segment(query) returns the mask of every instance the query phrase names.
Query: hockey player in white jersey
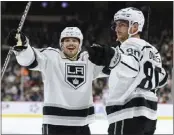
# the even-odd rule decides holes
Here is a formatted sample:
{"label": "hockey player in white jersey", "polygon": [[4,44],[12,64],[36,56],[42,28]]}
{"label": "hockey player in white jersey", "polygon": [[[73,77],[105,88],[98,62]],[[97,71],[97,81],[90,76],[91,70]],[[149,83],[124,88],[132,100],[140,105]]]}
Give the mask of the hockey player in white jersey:
{"label": "hockey player in white jersey", "polygon": [[[131,8],[120,9],[114,16],[115,26],[115,30],[117,37],[117,41],[121,42],[121,47],[112,48],[108,46],[104,46],[95,44],[88,49],[89,55],[89,59],[94,63],[98,65],[103,65],[108,66],[111,71],[109,78],[109,96],[106,102],[106,110],[109,123],[108,131],[109,135],[153,135],[155,131],[156,127],[157,115],[157,107],[158,99],[156,95],[157,89],[162,87],[166,84],[167,78],[167,74],[162,66],[161,59],[160,55],[156,48],[144,40],[139,38],[142,31],[145,19],[143,13],[139,10],[135,8],[129,7]],[[104,65],[107,63],[103,61],[98,61],[97,54],[106,58],[109,52],[113,56],[110,60],[109,65]],[[96,55],[92,53],[95,52]]]}
{"label": "hockey player in white jersey", "polygon": [[32,70],[36,70],[41,72],[44,85],[44,93],[43,116],[43,134],[70,135],[90,135],[90,130],[88,126],[94,119],[94,111],[92,91],[92,81],[98,74],[102,70],[103,66],[95,66],[88,58],[88,51],[81,52],[81,49],[83,41],[83,36],[79,28],[75,27],[66,27],[62,32],[60,36],[60,46],[61,50],[49,47],[44,49],[37,49],[31,46],[27,37],[23,33],[19,33],[15,30],[11,31],[8,37],[8,44],[14,47],[14,51],[17,60],[19,64]]}

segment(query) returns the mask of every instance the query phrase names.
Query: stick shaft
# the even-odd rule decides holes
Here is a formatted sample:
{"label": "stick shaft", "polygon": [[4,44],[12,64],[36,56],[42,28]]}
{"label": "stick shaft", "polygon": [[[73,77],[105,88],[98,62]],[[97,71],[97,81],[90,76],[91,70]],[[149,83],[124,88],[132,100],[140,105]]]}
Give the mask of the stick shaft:
{"label": "stick shaft", "polygon": [[149,29],[150,31],[149,26],[150,22],[150,18],[151,10],[149,5],[148,9],[147,22],[147,37],[146,37],[148,42],[149,39]]}
{"label": "stick shaft", "polygon": [[12,48],[10,48],[9,53],[8,51],[7,58],[6,57],[5,62],[2,69],[1,74],[1,81],[3,77],[5,72],[10,59],[12,52]]}
{"label": "stick shaft", "polygon": [[[28,12],[31,5],[31,2],[28,2],[25,9],[20,21],[19,25],[17,29],[18,33],[21,31],[23,26]],[[13,51],[13,47],[10,47],[10,49],[5,60],[5,62],[2,68],[1,73],[1,80],[2,80],[7,67],[10,60],[11,55]]]}
{"label": "stick shaft", "polygon": [[26,6],[25,10],[22,16],[18,27],[17,30],[19,33],[21,31],[24,23],[29,10],[30,6],[31,6],[31,2],[28,2]]}

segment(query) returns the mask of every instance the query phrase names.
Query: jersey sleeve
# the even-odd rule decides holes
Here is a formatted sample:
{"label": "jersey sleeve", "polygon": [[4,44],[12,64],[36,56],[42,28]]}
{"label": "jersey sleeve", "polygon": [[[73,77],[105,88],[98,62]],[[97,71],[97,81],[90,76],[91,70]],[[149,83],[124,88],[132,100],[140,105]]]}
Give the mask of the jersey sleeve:
{"label": "jersey sleeve", "polygon": [[[130,45],[128,44],[124,46],[122,46],[118,49],[117,50],[115,54],[115,57],[117,57],[117,61],[115,65],[116,66],[111,66],[113,67],[110,69],[115,68],[116,68],[116,70],[121,74],[119,75],[130,77],[136,77],[138,74],[140,66],[139,63],[140,58],[141,54],[141,52],[140,48],[134,45]],[[112,62],[114,62],[114,57],[111,61],[110,66]],[[121,57],[119,59],[118,61],[118,57]],[[118,55],[119,52],[119,56]],[[113,65],[115,64],[112,64]]]}
{"label": "jersey sleeve", "polygon": [[166,85],[167,84],[168,74],[162,66],[162,62],[161,57],[159,52],[154,48],[154,51],[155,57],[153,57],[150,55],[156,62],[155,61],[156,64],[159,69],[158,71],[159,75],[159,83],[157,88],[160,88]]}
{"label": "jersey sleeve", "polygon": [[140,62],[142,69],[142,74],[146,75],[144,76],[146,77],[142,80],[144,80],[143,85],[144,87],[145,83],[144,82],[151,82],[151,86],[149,85],[150,87],[147,88],[155,89],[163,87],[167,82],[168,76],[167,72],[165,70],[162,66],[161,56],[160,55],[156,48],[152,46],[148,45],[149,46],[145,46],[142,50],[143,50],[143,57],[142,57]]}
{"label": "jersey sleeve", "polygon": [[161,73],[159,75],[159,83],[158,88],[160,88],[166,85],[167,83],[168,77],[168,73],[166,72],[164,68],[162,68]]}
{"label": "jersey sleeve", "polygon": [[28,43],[28,45],[27,49],[24,50],[20,52],[15,52],[16,58],[18,63],[22,66],[29,68],[31,70],[42,71],[46,68],[47,64],[48,61],[52,61],[51,56],[48,55],[52,55],[47,52],[43,50],[45,49],[37,49],[33,47],[31,47]]}

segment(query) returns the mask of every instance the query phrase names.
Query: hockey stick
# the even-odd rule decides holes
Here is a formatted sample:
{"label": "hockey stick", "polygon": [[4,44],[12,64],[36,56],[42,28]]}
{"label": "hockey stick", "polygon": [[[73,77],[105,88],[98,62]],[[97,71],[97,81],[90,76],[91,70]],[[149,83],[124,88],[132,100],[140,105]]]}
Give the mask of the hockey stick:
{"label": "hockey stick", "polygon": [[151,10],[150,6],[148,6],[148,10],[147,13],[148,11],[147,20],[147,29],[146,27],[147,31],[147,37],[146,37],[148,42],[149,38],[149,28],[150,18]]}
{"label": "hockey stick", "polygon": [[[19,25],[17,29],[18,33],[21,31],[26,18],[28,12],[31,5],[31,2],[28,2],[25,9],[20,21]],[[5,62],[2,69],[1,74],[1,81],[3,77],[9,62],[11,55],[13,52],[13,47],[10,47],[10,49],[5,60]]]}

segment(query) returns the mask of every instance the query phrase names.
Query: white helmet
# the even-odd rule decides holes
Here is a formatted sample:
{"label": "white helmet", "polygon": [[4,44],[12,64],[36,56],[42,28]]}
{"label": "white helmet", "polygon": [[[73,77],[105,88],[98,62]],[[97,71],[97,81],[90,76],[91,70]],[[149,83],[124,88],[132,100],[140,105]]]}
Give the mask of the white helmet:
{"label": "white helmet", "polygon": [[[139,9],[132,7],[128,7],[130,8],[126,8],[119,10],[116,14],[115,12],[114,18],[114,22],[120,20],[127,20],[129,23],[129,27],[128,34],[130,35],[134,35],[138,33],[138,32],[142,32],[143,27],[144,25],[145,19],[143,14],[142,11],[139,10]],[[134,23],[138,23],[138,28],[137,32],[136,32],[132,34],[129,33],[130,29]]]}
{"label": "white helmet", "polygon": [[80,42],[79,50],[81,50],[81,48],[83,41],[83,34],[82,34],[80,29],[76,27],[66,27],[61,33],[59,41],[60,46],[62,47],[62,43],[61,43],[63,38],[68,37],[72,37],[77,38],[81,41]]}

